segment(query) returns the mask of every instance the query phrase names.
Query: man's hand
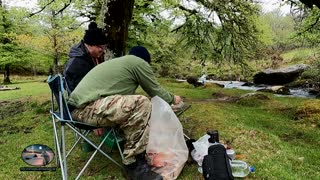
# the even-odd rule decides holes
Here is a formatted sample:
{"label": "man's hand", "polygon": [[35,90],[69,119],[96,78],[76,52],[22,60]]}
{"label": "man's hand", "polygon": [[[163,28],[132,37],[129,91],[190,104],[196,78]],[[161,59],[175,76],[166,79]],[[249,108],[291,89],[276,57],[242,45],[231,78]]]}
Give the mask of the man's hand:
{"label": "man's hand", "polygon": [[102,136],[103,135],[105,130],[107,129],[104,128],[97,128],[99,129],[95,129],[93,130],[95,135],[98,136]]}
{"label": "man's hand", "polygon": [[174,95],[175,101],[171,107],[175,113],[176,112],[181,111],[184,105],[183,99],[179,96],[175,96]]}
{"label": "man's hand", "polygon": [[174,103],[172,104],[176,105],[182,102],[183,101],[181,97],[176,95],[174,97]]}

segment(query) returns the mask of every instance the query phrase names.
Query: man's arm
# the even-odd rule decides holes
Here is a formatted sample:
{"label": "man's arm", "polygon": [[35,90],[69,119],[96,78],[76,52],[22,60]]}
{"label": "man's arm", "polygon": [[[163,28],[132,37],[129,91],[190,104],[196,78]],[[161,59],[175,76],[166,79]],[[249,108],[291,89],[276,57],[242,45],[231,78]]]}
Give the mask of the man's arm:
{"label": "man's arm", "polygon": [[139,84],[142,88],[149,96],[153,97],[157,95],[158,96],[165,100],[167,103],[172,104],[177,104],[181,102],[182,100],[180,96],[176,96],[164,89],[157,81],[150,65],[143,61],[140,62],[134,69],[134,75]]}

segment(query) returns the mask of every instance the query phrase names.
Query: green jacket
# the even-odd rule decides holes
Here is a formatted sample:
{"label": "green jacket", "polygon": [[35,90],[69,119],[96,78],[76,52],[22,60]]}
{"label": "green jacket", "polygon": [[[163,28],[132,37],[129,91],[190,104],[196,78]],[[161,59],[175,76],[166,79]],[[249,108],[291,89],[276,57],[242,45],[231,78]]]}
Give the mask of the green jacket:
{"label": "green jacket", "polygon": [[85,105],[102,97],[105,97],[113,95],[133,95],[138,87],[140,85],[145,92],[151,97],[153,97],[157,95],[163,99],[170,104],[173,103],[174,95],[163,89],[157,81],[151,68],[149,64],[142,59],[132,55],[127,55],[122,57],[113,59],[105,62],[95,67],[90,71],[86,75],[80,82],[71,94],[68,100],[68,104],[70,104],[78,108],[85,106]]}

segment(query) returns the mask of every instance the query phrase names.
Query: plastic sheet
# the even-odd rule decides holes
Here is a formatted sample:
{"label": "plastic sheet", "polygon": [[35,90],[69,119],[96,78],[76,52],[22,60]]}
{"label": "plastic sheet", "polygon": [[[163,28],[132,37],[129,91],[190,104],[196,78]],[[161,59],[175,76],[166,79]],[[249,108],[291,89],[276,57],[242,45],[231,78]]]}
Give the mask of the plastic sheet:
{"label": "plastic sheet", "polygon": [[200,138],[195,142],[193,142],[194,149],[191,153],[192,158],[197,162],[199,166],[202,166],[202,163],[204,156],[208,154],[208,149],[210,145],[208,140],[210,137],[210,136],[206,134]]}
{"label": "plastic sheet", "polygon": [[168,103],[167,103],[159,97],[157,95],[151,99],[152,105],[152,111],[149,123],[150,127],[149,140],[146,150],[149,164],[153,166],[152,170],[162,175],[163,179],[176,179],[179,175],[183,169],[184,165],[188,158],[188,149],[186,145],[183,133],[183,129],[181,124],[177,117]]}

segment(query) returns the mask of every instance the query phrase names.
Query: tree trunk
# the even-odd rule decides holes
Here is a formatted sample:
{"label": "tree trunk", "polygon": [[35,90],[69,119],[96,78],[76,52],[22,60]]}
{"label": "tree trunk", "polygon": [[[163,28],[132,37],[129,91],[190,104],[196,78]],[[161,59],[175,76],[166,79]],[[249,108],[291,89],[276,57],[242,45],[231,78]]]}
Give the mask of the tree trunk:
{"label": "tree trunk", "polygon": [[37,74],[37,69],[35,65],[32,65],[32,67],[33,75],[36,76]]}
{"label": "tree trunk", "polygon": [[130,21],[132,17],[133,10],[134,0],[105,0],[105,5],[104,10],[105,8],[104,17],[104,21],[108,42],[108,47],[113,53],[115,57],[119,57],[124,55],[125,54],[128,37],[128,28]]}
{"label": "tree trunk", "polygon": [[6,84],[10,84],[11,83],[10,79],[9,75],[10,77],[10,69],[8,64],[5,65],[4,78],[3,83]]}
{"label": "tree trunk", "polygon": [[52,9],[51,14],[52,16],[50,21],[52,28],[55,31],[49,36],[51,36],[52,42],[52,46],[54,50],[53,55],[53,73],[56,74],[61,73],[61,67],[59,67],[59,59],[58,42],[58,37],[57,30],[59,29],[58,27],[58,23],[56,21],[56,15],[54,11]]}
{"label": "tree trunk", "polygon": [[60,73],[59,67],[58,65],[59,57],[59,53],[57,49],[57,38],[55,34],[53,37],[54,56],[53,57],[53,68],[54,66],[53,70],[55,74]]}

